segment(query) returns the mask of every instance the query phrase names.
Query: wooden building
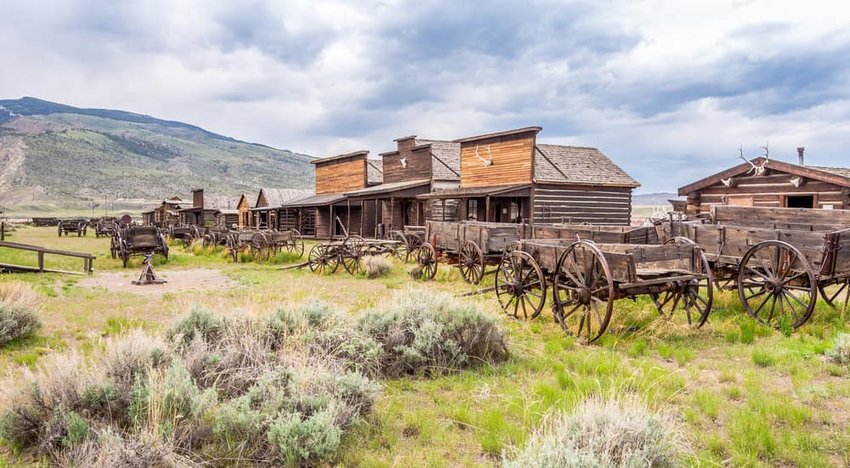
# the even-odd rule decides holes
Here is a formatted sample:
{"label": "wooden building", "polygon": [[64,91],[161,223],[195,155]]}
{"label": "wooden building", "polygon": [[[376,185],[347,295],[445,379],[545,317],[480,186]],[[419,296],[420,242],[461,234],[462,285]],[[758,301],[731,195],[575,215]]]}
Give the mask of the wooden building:
{"label": "wooden building", "polygon": [[215,214],[215,224],[219,227],[230,229],[238,227],[239,221],[239,211],[236,209],[218,209]]}
{"label": "wooden building", "polygon": [[459,158],[460,144],[445,141],[418,139],[414,136],[396,139],[397,150],[381,154],[382,160],[383,184],[345,193],[352,202],[361,206],[362,211],[360,231],[364,236],[381,237],[387,232],[409,225],[424,225],[431,210],[429,201],[416,198],[433,191],[458,187],[460,176]]}
{"label": "wooden building", "polygon": [[280,217],[281,208],[288,203],[314,194],[311,190],[299,189],[261,188],[254,203],[254,206],[250,209],[252,214],[251,226],[261,229],[285,229],[289,226],[281,226]]}
{"label": "wooden building", "polygon": [[488,134],[455,140],[460,146],[460,183],[458,188],[433,191],[417,198],[434,202],[429,219],[440,220],[475,220],[492,222],[589,223],[603,225],[629,225],[631,220],[631,193],[639,184],[599,150],[594,148],[545,144],[539,144],[536,138],[542,127],[528,127],[504,132]]}
{"label": "wooden building", "polygon": [[315,194],[286,203],[277,210],[281,228],[292,227],[299,229],[304,236],[320,238],[328,238],[350,234],[362,234],[361,225],[362,208],[359,201],[348,198],[344,194],[382,183],[382,171],[381,162],[368,159],[368,151],[364,150],[310,161],[315,165]]}
{"label": "wooden building", "polygon": [[203,189],[194,189],[192,192],[192,206],[178,210],[179,216],[179,224],[203,226],[212,225],[217,223],[217,217],[216,215],[219,210],[236,210],[238,202],[227,197],[219,196],[218,197],[205,195]]}
{"label": "wooden building", "polygon": [[175,196],[162,201],[158,207],[152,210],[142,212],[142,224],[162,227],[173,226],[179,222],[179,211],[181,208],[182,200]]}
{"label": "wooden building", "polygon": [[679,196],[687,196],[686,211],[691,214],[709,213],[712,206],[719,205],[833,209],[850,209],[850,168],[841,168],[810,166],[804,165],[804,148],[798,148],[799,164],[793,164],[763,157],[756,158],[682,187],[678,189]]}
{"label": "wooden building", "polygon": [[253,215],[251,211],[252,206],[251,201],[248,195],[243,193],[240,197],[236,207],[238,220],[237,221],[238,229],[250,229],[253,225]]}

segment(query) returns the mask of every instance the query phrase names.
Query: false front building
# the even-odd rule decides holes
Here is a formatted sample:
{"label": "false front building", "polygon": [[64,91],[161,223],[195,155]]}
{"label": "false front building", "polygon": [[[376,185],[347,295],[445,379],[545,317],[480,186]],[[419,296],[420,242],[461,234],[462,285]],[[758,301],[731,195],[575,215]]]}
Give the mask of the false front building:
{"label": "false front building", "polygon": [[473,220],[493,222],[566,223],[589,223],[601,225],[629,225],[631,220],[631,197],[633,189],[641,185],[596,148],[543,144],[536,143],[541,127],[527,127],[519,129],[459,139],[454,141],[459,147],[459,187],[433,191],[417,197],[421,200],[431,201],[433,207],[429,220]]}

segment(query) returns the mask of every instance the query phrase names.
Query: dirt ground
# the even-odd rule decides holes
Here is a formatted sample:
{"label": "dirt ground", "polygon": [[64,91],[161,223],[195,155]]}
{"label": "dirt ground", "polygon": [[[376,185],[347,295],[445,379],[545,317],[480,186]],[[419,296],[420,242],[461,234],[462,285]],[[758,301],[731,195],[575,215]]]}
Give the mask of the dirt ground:
{"label": "dirt ground", "polygon": [[132,271],[104,272],[82,280],[76,285],[86,288],[103,288],[111,292],[126,292],[151,297],[158,297],[164,294],[188,291],[217,290],[229,288],[237,285],[237,283],[223,274],[220,270],[212,269],[189,269],[187,270],[174,270],[158,271],[159,278],[168,281],[164,284],[135,285],[131,281],[138,280],[139,271]]}

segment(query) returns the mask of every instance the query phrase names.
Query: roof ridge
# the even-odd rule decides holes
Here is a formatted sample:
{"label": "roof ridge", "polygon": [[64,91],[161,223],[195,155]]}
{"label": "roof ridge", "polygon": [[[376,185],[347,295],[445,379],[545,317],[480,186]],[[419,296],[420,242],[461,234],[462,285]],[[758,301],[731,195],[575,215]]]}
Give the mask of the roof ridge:
{"label": "roof ridge", "polygon": [[535,145],[538,146],[537,150],[555,170],[563,176],[565,180],[569,178],[568,177],[567,174],[562,171],[550,158],[541,148],[538,147],[541,145]]}

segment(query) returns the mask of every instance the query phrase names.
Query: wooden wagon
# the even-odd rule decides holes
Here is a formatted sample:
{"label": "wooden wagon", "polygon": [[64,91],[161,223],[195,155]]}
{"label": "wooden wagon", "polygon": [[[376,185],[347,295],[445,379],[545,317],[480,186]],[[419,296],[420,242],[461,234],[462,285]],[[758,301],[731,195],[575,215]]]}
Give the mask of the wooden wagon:
{"label": "wooden wagon", "polygon": [[227,239],[231,232],[227,228],[215,226],[217,227],[207,227],[202,238],[202,243],[204,247],[207,247],[220,245],[225,246],[227,243]]}
{"label": "wooden wagon", "polygon": [[428,280],[436,276],[438,255],[458,267],[464,280],[469,283],[478,284],[482,280],[487,265],[496,265],[507,247],[521,239],[523,235],[523,225],[510,223],[499,223],[468,221],[455,222],[447,221],[428,221],[426,225],[425,241],[417,252],[417,260],[422,270],[422,278]]}
{"label": "wooden wagon", "polygon": [[762,324],[782,328],[796,328],[802,325],[812,316],[819,293],[827,303],[834,306],[843,294],[845,305],[850,294],[850,212],[807,209],[715,206],[708,222],[688,222],[674,226],[678,233],[701,246],[705,251],[718,287],[725,290],[736,290],[746,312]]}
{"label": "wooden wagon", "polygon": [[188,246],[196,239],[201,239],[202,235],[199,227],[195,225],[185,225],[183,226],[173,226],[169,229],[168,236],[171,240],[181,240],[184,246]]}
{"label": "wooden wagon", "polygon": [[357,235],[347,236],[344,240],[337,240],[314,245],[308,254],[307,266],[313,271],[323,274],[331,274],[337,271],[340,264],[351,276],[363,272],[363,260],[366,256],[383,255],[395,255],[400,246],[400,241],[385,239],[365,239]]}
{"label": "wooden wagon", "polygon": [[97,238],[103,237],[112,236],[114,232],[116,227],[116,223],[115,219],[111,218],[102,218],[97,220],[95,224],[95,234]]}
{"label": "wooden wagon", "polygon": [[596,341],[607,329],[613,313],[613,303],[620,299],[649,295],[661,314],[670,318],[675,312],[684,312],[690,324],[698,327],[705,323],[711,310],[713,298],[713,283],[707,259],[699,247],[686,239],[676,239],[663,245],[599,244],[589,240],[544,239],[519,241],[502,258],[495,277],[495,290],[500,304],[505,312],[515,317],[534,318],[540,314],[547,299],[547,290],[551,287],[551,300],[555,317],[564,330],[588,342]]}
{"label": "wooden wagon", "polygon": [[387,239],[398,242],[393,254],[405,263],[415,258],[418,250],[422,245],[424,241],[426,230],[426,226],[418,226],[410,225],[404,226],[404,230],[394,230],[387,233]]}
{"label": "wooden wagon", "polygon": [[112,254],[113,258],[121,258],[125,268],[128,264],[131,256],[144,255],[151,253],[159,253],[168,259],[168,247],[165,236],[156,226],[130,226],[122,229],[116,229],[112,238]]}
{"label": "wooden wagon", "polygon": [[71,233],[76,233],[78,237],[86,235],[89,222],[84,219],[67,219],[65,220],[60,220],[57,226],[58,234],[60,238],[63,234],[67,236]]}

